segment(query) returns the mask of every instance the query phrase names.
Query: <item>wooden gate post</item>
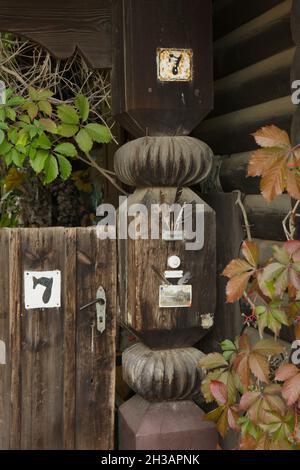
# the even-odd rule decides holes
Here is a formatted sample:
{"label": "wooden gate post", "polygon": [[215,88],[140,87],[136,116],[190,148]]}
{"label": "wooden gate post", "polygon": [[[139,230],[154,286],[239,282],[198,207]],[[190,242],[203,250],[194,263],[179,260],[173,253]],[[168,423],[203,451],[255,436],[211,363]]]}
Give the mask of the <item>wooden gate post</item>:
{"label": "wooden gate post", "polygon": [[[120,208],[119,222],[123,221],[130,222],[131,233],[119,240],[120,321],[142,341],[128,349],[123,356],[123,377],[137,394],[120,408],[120,449],[216,449],[217,437],[215,426],[202,420],[203,413],[191,400],[200,389],[201,372],[197,365],[203,353],[192,347],[212,328],[216,297],[216,277],[215,212],[188,188],[206,178],[210,172],[213,158],[212,152],[206,144],[187,136],[191,131],[212,108],[212,54],[211,1],[175,0],[115,0],[113,12],[114,49],[113,86],[113,110],[119,122],[136,137],[142,137],[121,147],[115,155],[115,172],[122,182],[138,188]],[[203,228],[203,237],[198,248],[188,249],[186,235],[180,224],[182,211],[175,220],[167,220],[166,227],[158,225],[157,237],[153,237],[153,213],[159,214],[163,225],[166,221],[163,206],[171,208],[175,204],[184,209],[189,205],[193,222],[200,221],[199,234]]]}

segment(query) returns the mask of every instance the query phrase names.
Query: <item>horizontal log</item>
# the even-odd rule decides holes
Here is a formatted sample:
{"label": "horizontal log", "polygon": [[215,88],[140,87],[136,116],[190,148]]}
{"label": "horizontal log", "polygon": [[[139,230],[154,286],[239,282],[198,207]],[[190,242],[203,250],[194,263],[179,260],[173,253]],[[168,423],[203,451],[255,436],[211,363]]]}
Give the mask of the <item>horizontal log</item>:
{"label": "horizontal log", "polygon": [[286,0],[254,19],[243,25],[215,42],[215,75],[217,79],[223,77],[273,55],[290,47],[293,43],[290,22],[290,17],[292,5],[292,0]]}
{"label": "horizontal log", "polygon": [[245,152],[243,153],[230,155],[229,157],[222,157],[219,177],[222,188],[225,192],[230,192],[235,190],[239,190],[246,194],[259,194],[260,190],[259,186],[260,180],[258,177],[247,177],[247,170],[250,157],[253,152]]}
{"label": "horizontal log", "polygon": [[289,195],[285,194],[274,199],[271,203],[267,203],[265,199],[260,195],[247,195],[244,200],[244,204],[247,214],[252,236],[261,239],[272,239],[278,241],[282,241],[286,239],[282,223],[285,218],[292,208],[292,201]]}
{"label": "horizontal log", "polygon": [[291,15],[291,26],[293,38],[295,44],[300,44],[300,4],[299,0],[293,0],[293,3]]}
{"label": "horizontal log", "polygon": [[272,100],[281,97],[287,96],[290,92],[290,70],[296,48],[292,47],[271,57],[266,59],[228,76],[215,82],[215,110],[214,115],[220,115]]}
{"label": "horizontal log", "polygon": [[274,124],[289,132],[293,115],[295,110],[295,105],[292,104],[291,97],[288,96],[230,113],[225,115],[209,119],[205,121],[194,131],[194,135],[207,143],[213,149],[214,153],[222,155],[247,151],[253,148],[254,141],[251,134],[258,130],[261,126],[269,124]]}
{"label": "horizontal log", "polygon": [[279,4],[283,0],[264,0],[243,2],[240,0],[215,0],[213,5],[215,29],[215,38],[221,37],[240,26],[262,14],[268,10]]}

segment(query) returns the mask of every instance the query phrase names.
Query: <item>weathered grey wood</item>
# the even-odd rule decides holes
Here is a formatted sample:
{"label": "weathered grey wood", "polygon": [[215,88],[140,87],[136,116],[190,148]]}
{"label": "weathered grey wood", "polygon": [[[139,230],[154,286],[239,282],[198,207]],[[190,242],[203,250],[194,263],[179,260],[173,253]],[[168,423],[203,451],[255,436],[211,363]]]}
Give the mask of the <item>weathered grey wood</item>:
{"label": "weathered grey wood", "polygon": [[0,15],[0,32],[9,31],[29,38],[43,46],[58,58],[66,58],[72,56],[77,48],[79,49],[89,64],[94,68],[111,68],[111,0],[66,0],[62,2],[58,0],[53,0],[49,3],[38,0],[26,0],[26,2],[18,0],[2,0]]}
{"label": "weathered grey wood", "polygon": [[282,2],[282,0],[257,0],[253,1],[229,0],[216,0],[213,2],[214,18],[214,34],[216,38],[221,37],[237,28],[242,24],[244,24],[264,13],[268,10]]}
{"label": "weathered grey wood", "polygon": [[234,72],[273,55],[288,48],[292,45],[292,39],[290,27],[290,16],[292,4],[292,0],[285,0],[285,1],[226,35],[215,42],[215,74],[216,78],[221,78]]}
{"label": "weathered grey wood", "polygon": [[7,285],[7,281],[9,276],[8,265],[9,267],[9,232],[5,230],[0,230],[0,266],[6,266],[6,271],[4,271],[0,277],[0,340],[5,343],[6,353],[6,364],[0,364],[0,449],[8,449],[9,447],[10,436],[8,424],[9,423],[10,407],[10,353],[9,314],[9,290]]}
{"label": "weathered grey wood", "polygon": [[230,192],[235,190],[239,190],[246,194],[260,194],[260,179],[257,177],[247,177],[247,171],[250,158],[253,152],[245,152],[243,153],[234,154],[222,157],[221,162],[220,173],[219,177],[222,188],[225,192]]}
{"label": "weathered grey wood", "polygon": [[291,66],[295,52],[295,48],[293,47],[274,55],[243,69],[215,82],[215,110],[214,115],[219,115],[237,110],[275,99],[279,97],[286,97],[290,92],[290,72]]}
{"label": "weathered grey wood", "polygon": [[[4,339],[7,346],[7,365],[0,364],[0,449],[113,449],[114,408],[116,292],[115,241],[101,241],[96,234],[96,229],[78,229],[50,228],[46,229],[0,229],[0,267],[9,274],[0,279],[0,294],[3,294],[0,310],[0,340]],[[60,270],[62,278],[62,303],[60,308],[26,310],[24,305],[23,270],[38,271]],[[94,328],[94,348],[91,353],[91,321],[96,322],[96,308],[78,313],[81,305],[90,300],[90,292],[95,297],[98,282],[104,286],[107,297],[107,328],[102,335]]]}
{"label": "weathered grey wood", "polygon": [[292,200],[289,195],[285,194],[277,197],[269,204],[261,195],[249,195],[245,197],[244,204],[248,217],[249,223],[251,227],[251,234],[256,238],[271,240],[272,239],[282,241],[286,239],[282,223],[285,218],[291,210],[293,205]]}
{"label": "weathered grey wood", "polygon": [[[9,434],[10,440],[9,445],[11,449],[19,449],[21,444],[21,408],[23,399],[21,389],[21,353],[20,349],[21,339],[21,331],[22,295],[20,262],[21,244],[21,234],[19,229],[9,231],[9,274],[7,287],[9,288],[9,306],[8,304],[9,320],[10,348],[10,370],[11,374],[10,385],[10,407],[9,428],[5,428]],[[5,265],[4,269],[8,267]]]}
{"label": "weathered grey wood", "polygon": [[154,351],[141,343],[137,343],[126,350],[123,354],[123,377],[127,384],[137,393],[145,399],[149,401],[180,400],[187,400],[193,398],[199,391],[203,374],[199,367],[199,362],[203,354],[199,350],[192,348],[161,350]]}
{"label": "weathered grey wood", "polygon": [[104,288],[107,297],[106,316],[106,331],[102,334],[96,330],[96,305],[81,311],[77,310],[76,332],[76,449],[106,450],[114,448],[114,426],[115,365],[116,303],[116,267],[114,262],[116,259],[115,242],[111,240],[101,241],[97,236],[96,229],[77,229],[77,249],[93,262],[89,267],[85,263],[77,262],[77,278],[78,282],[77,301],[77,308],[95,299],[97,291],[100,286]]}
{"label": "weathered grey wood", "polygon": [[193,134],[211,146],[214,153],[223,155],[228,154],[247,151],[253,149],[253,137],[250,135],[264,125],[270,124],[274,124],[284,129],[289,131],[295,107],[291,100],[291,95],[283,98],[279,98],[275,100],[230,113],[204,121],[194,132]]}
{"label": "weathered grey wood", "polygon": [[203,196],[206,202],[215,210],[216,214],[217,237],[216,241],[217,257],[217,305],[215,315],[215,324],[211,333],[201,341],[201,349],[207,352],[215,351],[219,349],[219,343],[225,339],[233,339],[240,334],[243,324],[240,307],[238,302],[231,304],[226,303],[226,286],[228,279],[220,275],[231,260],[239,257],[240,248],[244,237],[242,225],[241,209],[236,205],[237,194],[214,193]]}

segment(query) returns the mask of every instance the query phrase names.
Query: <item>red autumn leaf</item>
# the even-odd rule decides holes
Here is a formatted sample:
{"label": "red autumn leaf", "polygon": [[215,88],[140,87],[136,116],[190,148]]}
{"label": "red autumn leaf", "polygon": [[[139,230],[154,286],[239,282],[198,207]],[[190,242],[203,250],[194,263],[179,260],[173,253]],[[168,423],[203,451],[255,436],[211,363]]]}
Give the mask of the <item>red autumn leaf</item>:
{"label": "red autumn leaf", "polygon": [[277,381],[283,382],[293,377],[299,373],[299,370],[295,365],[291,364],[282,364],[276,372],[275,379]]}
{"label": "red autumn leaf", "polygon": [[259,399],[260,395],[260,393],[258,392],[247,392],[241,397],[240,404],[240,410],[245,411],[246,411]]}
{"label": "red autumn leaf", "polygon": [[269,365],[267,359],[259,354],[253,353],[252,352],[249,356],[249,366],[251,371],[254,375],[257,378],[261,381],[265,383],[269,383]]}
{"label": "red autumn leaf", "polygon": [[228,278],[232,278],[236,276],[239,276],[244,273],[248,272],[252,272],[253,268],[252,267],[247,261],[239,259],[237,259],[230,262],[223,272],[222,275],[228,277]]}
{"label": "red autumn leaf", "polygon": [[261,180],[261,192],[264,198],[269,202],[270,202],[277,196],[281,195],[285,189],[286,185],[286,162],[284,158],[280,157],[276,159],[264,174]]}
{"label": "red autumn leaf", "polygon": [[213,396],[219,405],[224,405],[226,404],[228,400],[228,396],[227,389],[224,383],[214,380],[216,381],[211,381],[210,385],[210,389]]}
{"label": "red autumn leaf", "polygon": [[291,378],[287,380],[284,384],[282,391],[282,395],[283,397],[286,401],[288,406],[292,406],[294,404],[299,400],[300,394],[300,373],[298,373],[298,374]]}
{"label": "red autumn leaf", "polygon": [[284,153],[282,149],[274,148],[268,148],[266,149],[258,149],[251,155],[248,166],[248,171],[247,176],[254,177],[261,176],[265,174],[265,173],[270,167],[277,159],[279,157],[283,157]]}
{"label": "red autumn leaf", "polygon": [[273,125],[263,127],[255,133],[253,135],[258,145],[262,147],[278,147],[282,148],[287,149],[291,147],[290,139],[286,131],[282,130],[274,125]]}
{"label": "red autumn leaf", "polygon": [[229,407],[228,409],[227,416],[228,424],[231,429],[237,431],[237,433],[240,429],[239,425],[237,424],[239,417],[238,413],[236,411]]}
{"label": "red autumn leaf", "polygon": [[226,289],[227,302],[229,303],[233,303],[239,300],[243,295],[247,287],[250,278],[252,274],[253,273],[245,273],[238,276],[233,277],[227,284]]}
{"label": "red autumn leaf", "polygon": [[283,246],[284,248],[292,258],[295,262],[300,261],[300,241],[296,240],[293,240],[285,242]]}
{"label": "red autumn leaf", "polygon": [[242,252],[245,258],[248,262],[249,264],[255,268],[257,267],[259,258],[259,248],[257,243],[250,241],[244,241],[242,247]]}
{"label": "red autumn leaf", "polygon": [[[291,197],[292,197],[297,200],[300,200],[300,174],[298,170],[297,169],[291,170],[292,169],[288,170],[286,175],[287,179],[286,183],[287,191]],[[294,165],[300,166],[300,162],[299,161]]]}

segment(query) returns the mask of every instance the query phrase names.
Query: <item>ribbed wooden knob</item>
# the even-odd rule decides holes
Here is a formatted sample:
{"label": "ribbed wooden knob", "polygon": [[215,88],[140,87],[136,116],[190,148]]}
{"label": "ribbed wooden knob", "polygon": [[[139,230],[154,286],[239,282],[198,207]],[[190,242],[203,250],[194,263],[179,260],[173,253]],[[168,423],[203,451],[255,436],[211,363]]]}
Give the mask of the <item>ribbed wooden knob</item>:
{"label": "ribbed wooden knob", "polygon": [[191,398],[199,391],[202,378],[202,373],[198,365],[203,353],[195,348],[174,349],[162,350],[152,350],[141,343],[137,343],[128,349],[123,354],[123,378],[132,389],[148,401],[183,400]]}
{"label": "ribbed wooden knob", "polygon": [[132,141],[121,147],[115,154],[115,171],[120,180],[126,184],[132,186],[142,187],[147,186],[174,186],[178,187],[194,185],[207,178],[211,170],[213,161],[213,154],[211,149],[203,142],[191,137],[144,137]]}

